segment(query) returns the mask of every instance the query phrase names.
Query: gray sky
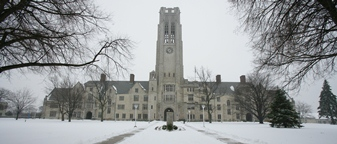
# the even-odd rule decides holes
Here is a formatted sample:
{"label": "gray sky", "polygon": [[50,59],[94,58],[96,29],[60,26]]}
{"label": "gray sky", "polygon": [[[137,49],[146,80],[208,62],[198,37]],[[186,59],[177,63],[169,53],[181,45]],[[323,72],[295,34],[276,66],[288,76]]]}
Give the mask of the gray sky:
{"label": "gray sky", "polygon": [[[184,77],[190,80],[194,80],[194,67],[200,67],[202,66],[211,70],[214,76],[220,74],[223,81],[238,82],[240,75],[245,75],[251,72],[253,68],[252,62],[253,58],[249,43],[248,36],[239,30],[240,26],[234,12],[232,12],[226,0],[153,0],[94,0],[101,10],[112,14],[112,19],[113,23],[107,25],[116,36],[127,36],[131,39],[136,42],[135,48],[133,51],[134,57],[133,64],[129,67],[137,80],[148,80],[149,76],[149,72],[155,69],[155,59],[157,35],[157,26],[159,22],[159,11],[160,7],[179,7],[181,12],[182,35],[183,41]],[[10,81],[5,77],[0,75],[0,86],[11,90],[15,90],[23,88],[31,89],[34,95],[38,97],[37,106],[42,105],[42,100],[47,93],[45,91],[47,76],[30,74],[22,75],[13,71]],[[301,92],[297,95],[292,95],[295,99],[311,104],[315,113],[318,106],[319,95],[324,80],[316,80],[302,86]],[[337,82],[333,79],[328,79],[334,94],[337,94]],[[125,78],[121,77],[114,80],[129,80],[127,73]],[[82,83],[87,82],[80,75],[78,81]]]}

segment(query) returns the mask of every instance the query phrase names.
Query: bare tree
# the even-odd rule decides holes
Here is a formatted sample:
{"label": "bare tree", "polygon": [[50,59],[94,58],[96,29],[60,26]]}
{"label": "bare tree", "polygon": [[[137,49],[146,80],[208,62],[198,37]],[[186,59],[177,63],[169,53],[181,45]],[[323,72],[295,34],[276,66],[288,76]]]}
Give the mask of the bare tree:
{"label": "bare tree", "polygon": [[9,97],[5,98],[11,103],[9,104],[13,106],[16,116],[16,120],[18,120],[20,113],[26,108],[30,106],[35,102],[36,98],[32,96],[32,93],[27,89],[22,89],[10,94]]}
{"label": "bare tree", "polygon": [[108,102],[109,102],[110,96],[108,92],[109,88],[108,82],[106,80],[106,75],[104,74],[101,75],[101,80],[99,81],[95,81],[94,84],[95,94],[93,93],[91,93],[92,97],[98,102],[99,109],[101,110],[100,114],[101,122],[105,121],[104,120],[104,112],[106,111]]}
{"label": "bare tree", "polygon": [[253,73],[247,76],[247,82],[245,83],[240,83],[235,89],[235,102],[236,100],[241,108],[242,108],[253,115],[258,119],[260,124],[263,124],[263,122],[270,109],[270,104],[271,106],[274,91],[272,90],[273,88],[272,81],[270,77],[270,75],[267,75],[259,73]]}
{"label": "bare tree", "polygon": [[278,76],[283,79],[288,88],[298,88],[308,75],[312,75],[315,78],[321,78],[326,76],[333,75],[336,71],[335,65],[336,61],[337,51],[336,47],[337,43],[336,39],[337,33],[337,1],[333,0],[293,0],[289,1],[273,0],[269,1],[263,0],[230,0],[234,9],[238,10],[245,31],[250,33],[256,58],[257,70],[264,70]]}
{"label": "bare tree", "polygon": [[[127,38],[111,38],[108,28],[104,27],[105,23],[110,21],[109,15],[106,15],[95,6],[91,0],[49,0],[45,1],[37,0],[6,0],[0,2],[0,73],[9,75],[9,70],[17,69],[30,71],[39,73],[49,71],[58,72],[60,67],[66,67],[70,69],[78,67],[84,67],[92,69],[101,69],[101,65],[97,62],[99,61],[103,64],[110,64],[109,69],[118,72],[128,69],[123,65],[133,58],[130,51],[134,43]],[[93,44],[95,38],[102,35],[107,37],[97,40],[97,44]]]}
{"label": "bare tree", "polygon": [[295,105],[296,110],[300,115],[300,119],[302,119],[306,120],[307,117],[310,116],[311,112],[312,114],[312,109],[310,105],[306,103],[301,101],[297,101]]}
{"label": "bare tree", "polygon": [[9,96],[10,92],[10,91],[4,88],[0,88],[0,102],[4,101],[6,98],[7,97]]}
{"label": "bare tree", "polygon": [[203,67],[202,67],[199,69],[195,68],[195,72],[197,76],[197,78],[199,82],[199,87],[201,88],[200,93],[201,91],[202,96],[201,96],[203,100],[201,100],[206,102],[205,107],[207,111],[209,122],[210,123],[212,123],[212,114],[214,109],[215,111],[215,104],[213,107],[211,103],[218,95],[216,94],[217,88],[218,90],[219,83],[215,81],[212,77],[212,75],[211,71]]}
{"label": "bare tree", "polygon": [[52,93],[54,96],[53,100],[54,99],[58,105],[59,111],[61,114],[62,119],[60,120],[64,121],[64,116],[66,113],[68,117],[68,121],[71,122],[72,117],[75,110],[82,107],[83,97],[84,93],[84,89],[83,85],[79,83],[75,83],[71,81],[69,75],[68,77],[64,77],[62,81],[59,83],[57,79],[54,78],[56,77],[50,79],[53,83],[55,87]]}

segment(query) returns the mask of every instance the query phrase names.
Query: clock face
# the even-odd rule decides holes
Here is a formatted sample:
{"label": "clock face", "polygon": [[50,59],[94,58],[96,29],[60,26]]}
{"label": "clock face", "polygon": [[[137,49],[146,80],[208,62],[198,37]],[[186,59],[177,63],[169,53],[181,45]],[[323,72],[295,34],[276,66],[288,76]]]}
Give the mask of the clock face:
{"label": "clock face", "polygon": [[169,54],[171,54],[173,51],[174,50],[170,47],[166,49],[166,52]]}

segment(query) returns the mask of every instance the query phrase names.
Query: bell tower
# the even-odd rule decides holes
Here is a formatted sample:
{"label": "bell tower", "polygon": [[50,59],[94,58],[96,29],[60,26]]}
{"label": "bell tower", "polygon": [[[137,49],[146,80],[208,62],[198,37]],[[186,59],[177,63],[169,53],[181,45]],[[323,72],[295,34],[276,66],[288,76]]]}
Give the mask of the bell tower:
{"label": "bell tower", "polygon": [[183,75],[183,57],[182,34],[182,27],[180,21],[180,11],[178,7],[171,8],[161,7],[159,14],[160,14],[158,28],[158,32],[156,54],[156,66],[155,70],[157,79],[157,94],[158,98],[157,100],[158,104],[157,111],[161,119],[164,120],[166,119],[166,112],[170,111],[174,113],[174,119],[178,119],[180,110],[178,108],[180,104],[178,103],[183,101],[181,84],[182,84],[184,80]]}
{"label": "bell tower", "polygon": [[158,78],[158,84],[163,83],[178,83],[180,84],[183,80],[183,58],[182,35],[182,27],[180,23],[180,11],[178,7],[172,8],[168,8],[162,7],[160,10],[160,15],[158,27],[158,34],[156,60],[156,70]]}

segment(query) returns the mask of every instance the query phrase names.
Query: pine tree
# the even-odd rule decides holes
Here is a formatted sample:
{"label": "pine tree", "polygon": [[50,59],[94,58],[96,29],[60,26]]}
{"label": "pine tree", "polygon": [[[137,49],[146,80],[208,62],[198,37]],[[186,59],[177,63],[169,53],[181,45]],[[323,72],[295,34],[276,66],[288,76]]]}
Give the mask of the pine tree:
{"label": "pine tree", "polygon": [[299,119],[299,114],[295,111],[294,106],[287,98],[285,94],[286,94],[284,90],[280,90],[280,89],[276,91],[276,94],[274,100],[271,105],[271,111],[268,115],[268,119],[269,118],[271,123],[270,126],[280,128],[280,127],[289,128],[294,128],[298,127],[299,128],[303,127]]}
{"label": "pine tree", "polygon": [[337,110],[337,106],[336,95],[334,95],[331,91],[330,85],[329,84],[325,79],[323,85],[322,90],[319,97],[320,97],[318,110],[319,118],[324,117],[331,119],[331,124],[336,124]]}

